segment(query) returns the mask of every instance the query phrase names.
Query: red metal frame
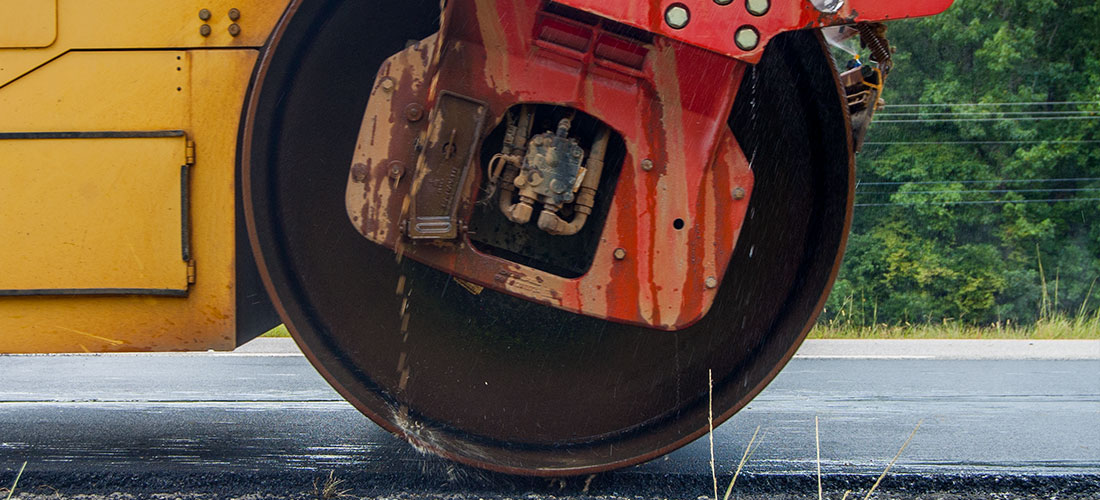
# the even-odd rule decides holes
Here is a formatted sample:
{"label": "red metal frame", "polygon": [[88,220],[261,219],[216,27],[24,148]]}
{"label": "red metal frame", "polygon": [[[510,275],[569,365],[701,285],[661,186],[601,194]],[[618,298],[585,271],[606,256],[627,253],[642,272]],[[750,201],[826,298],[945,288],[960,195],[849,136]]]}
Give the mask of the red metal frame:
{"label": "red metal frame", "polygon": [[[843,5],[833,14],[819,12],[809,0],[772,0],[765,13],[759,16],[749,13],[746,0],[733,0],[723,5],[713,0],[558,0],[557,2],[644,30],[711,50],[750,63],[758,62],[768,41],[780,32],[862,22],[874,22],[933,15],[945,11],[954,0],[844,0]],[[690,12],[689,22],[682,29],[674,29],[665,22],[665,11],[674,4],[679,4]],[[759,33],[759,43],[748,51],[738,47],[734,40],[734,34],[740,27],[750,27]]]}
{"label": "red metal frame", "polygon": [[[541,1],[514,2],[491,0],[451,0],[445,12],[442,33],[393,57],[380,71],[362,127],[347,194],[349,216],[367,238],[468,281],[537,302],[588,315],[669,330],[684,328],[704,316],[726,270],[752,191],[752,171],[725,122],[746,65],[722,55],[657,36],[651,43],[620,37],[593,26],[542,11]],[[568,279],[479,252],[466,239],[459,244],[410,243],[399,233],[407,198],[416,183],[411,174],[417,155],[410,146],[427,127],[426,120],[409,123],[404,109],[410,104],[422,104],[429,111],[443,90],[486,102],[490,131],[516,103],[550,103],[574,107],[603,121],[623,136],[627,152],[615,191],[597,194],[614,197],[590,271],[577,279]],[[484,171],[475,164],[463,187],[460,214],[468,221]],[[393,179],[393,161],[406,165],[410,174]],[[626,259],[614,258],[616,248],[626,249]],[[648,171],[639,167],[647,158],[654,166]]]}

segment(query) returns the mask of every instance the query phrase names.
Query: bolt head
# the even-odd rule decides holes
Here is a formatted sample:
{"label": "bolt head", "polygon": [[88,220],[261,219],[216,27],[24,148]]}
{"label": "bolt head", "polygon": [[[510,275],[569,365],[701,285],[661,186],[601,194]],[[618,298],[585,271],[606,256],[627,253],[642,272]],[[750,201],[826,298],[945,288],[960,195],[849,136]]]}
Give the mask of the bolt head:
{"label": "bolt head", "polygon": [[199,31],[201,36],[206,37],[210,35],[211,33],[211,28],[209,24],[204,24],[200,26],[200,30]]}
{"label": "bolt head", "polygon": [[230,20],[235,21],[237,21],[240,17],[240,11],[236,8],[231,8],[228,12],[228,16]]}
{"label": "bolt head", "polygon": [[770,8],[770,0],[746,0],[745,3],[746,10],[751,14],[755,16],[762,16],[767,13]]}
{"label": "bolt head", "polygon": [[417,122],[423,118],[424,109],[421,105],[416,103],[413,103],[406,106],[405,111],[405,116],[409,122]]}
{"label": "bolt head", "polygon": [[617,260],[624,260],[626,257],[627,253],[625,249],[621,248],[616,248],[613,253],[614,258]]}
{"label": "bolt head", "polygon": [[198,15],[200,19],[201,20],[206,21],[210,19],[211,18],[211,14],[209,10],[204,8],[200,10]]}
{"label": "bolt head", "polygon": [[405,169],[403,163],[399,161],[395,160],[389,164],[389,170],[388,174],[391,178],[395,179],[399,179],[404,173]]}
{"label": "bolt head", "polygon": [[738,200],[743,200],[746,195],[746,190],[742,187],[737,187],[733,189],[732,194],[733,199]]}
{"label": "bolt head", "polygon": [[641,163],[641,169],[644,171],[651,171],[653,168],[653,162],[649,159],[644,159]]}
{"label": "bolt head", "polygon": [[238,36],[241,32],[241,28],[238,24],[234,23],[229,26],[228,29],[229,34],[234,37]]}
{"label": "bolt head", "polygon": [[384,77],[379,83],[379,87],[386,92],[391,92],[395,87],[395,83],[392,77]]}
{"label": "bolt head", "polygon": [[690,13],[687,7],[684,4],[676,3],[671,5],[666,9],[664,17],[667,25],[674,29],[681,29],[687,26],[690,20]]}
{"label": "bolt head", "polygon": [[706,288],[711,289],[713,289],[717,287],[718,283],[717,279],[715,277],[711,276],[706,278],[705,283]]}
{"label": "bolt head", "polygon": [[351,171],[353,180],[356,182],[362,182],[367,178],[368,169],[366,165],[362,163],[355,163],[352,167]]}
{"label": "bolt head", "polygon": [[735,34],[735,44],[741,49],[746,51],[755,49],[759,42],[759,34],[754,27],[746,25],[738,28]]}

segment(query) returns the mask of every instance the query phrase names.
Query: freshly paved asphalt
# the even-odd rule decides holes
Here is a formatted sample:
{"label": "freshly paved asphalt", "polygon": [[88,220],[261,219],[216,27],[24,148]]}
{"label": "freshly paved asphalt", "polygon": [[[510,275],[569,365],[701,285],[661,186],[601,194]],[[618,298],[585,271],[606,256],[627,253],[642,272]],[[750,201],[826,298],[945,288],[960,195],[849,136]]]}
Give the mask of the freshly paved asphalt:
{"label": "freshly paved asphalt", "polygon": [[[819,418],[822,472],[830,478],[879,474],[919,422],[923,422],[890,474],[953,477],[1013,476],[1090,478],[1100,484],[1100,342],[1063,343],[966,344],[945,350],[945,344],[835,344],[809,343],[756,400],[713,434],[718,471],[734,470],[753,431],[760,426],[760,444],[744,470],[754,477],[804,477],[817,471],[813,419]],[[230,353],[177,354],[0,356],[0,483],[26,460],[30,471],[55,480],[67,474],[229,474],[316,473],[330,470],[387,477],[453,477],[457,470],[439,459],[423,456],[368,421],[330,389],[294,347],[281,339]],[[656,461],[611,474],[620,483],[634,477],[679,477],[710,485],[710,450],[705,438]],[[1003,351],[996,359],[955,359],[968,349],[976,353],[969,358],[989,358],[988,352]]]}

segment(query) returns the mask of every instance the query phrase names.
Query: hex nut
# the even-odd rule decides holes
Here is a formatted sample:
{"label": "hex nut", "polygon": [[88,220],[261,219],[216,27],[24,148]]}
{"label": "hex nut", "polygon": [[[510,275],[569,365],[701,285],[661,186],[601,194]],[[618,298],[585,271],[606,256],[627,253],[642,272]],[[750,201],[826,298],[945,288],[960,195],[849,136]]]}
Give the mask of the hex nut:
{"label": "hex nut", "polygon": [[235,21],[239,20],[240,16],[240,11],[236,8],[231,8],[228,12],[228,16],[230,20]]}
{"label": "hex nut", "polygon": [[397,160],[393,160],[395,161],[390,162],[388,175],[394,179],[400,179],[403,175],[405,170],[404,166],[402,162]]}
{"label": "hex nut", "polygon": [[745,198],[746,192],[743,187],[735,187],[732,192],[732,197],[736,200],[741,200]]}
{"label": "hex nut", "polygon": [[681,29],[687,26],[690,20],[690,13],[688,9],[684,4],[676,3],[669,6],[666,10],[664,16],[667,25],[674,29]]}
{"label": "hex nut", "polygon": [[711,289],[713,289],[717,287],[718,283],[717,279],[713,276],[711,276],[706,278],[705,283],[706,288]]}
{"label": "hex nut", "polygon": [[391,92],[395,87],[395,83],[392,77],[385,77],[380,81],[379,86],[383,91],[387,92]]}
{"label": "hex nut", "polygon": [[621,248],[616,248],[613,253],[614,258],[617,260],[624,260],[626,257],[627,253],[625,249]]}
{"label": "hex nut", "polygon": [[735,44],[741,49],[746,51],[755,49],[759,43],[759,33],[754,27],[747,25],[737,28],[735,35]]}
{"label": "hex nut", "polygon": [[362,163],[355,163],[352,167],[351,172],[353,181],[358,182],[362,182],[367,178],[368,169],[366,165]]}
{"label": "hex nut", "polygon": [[652,170],[654,165],[653,164],[652,160],[648,159],[644,159],[641,163],[641,168],[643,171],[647,171],[647,172]]}
{"label": "hex nut", "polygon": [[751,14],[755,16],[764,16],[770,9],[770,0],[746,0],[745,3],[746,10]]}
{"label": "hex nut", "polygon": [[200,26],[199,34],[204,37],[206,37],[210,36],[212,29],[211,31],[211,26],[208,24],[204,24]]}
{"label": "hex nut", "polygon": [[228,31],[230,35],[234,37],[238,36],[241,32],[241,29],[239,25],[235,23],[233,23],[228,27]]}
{"label": "hex nut", "polygon": [[209,20],[211,18],[211,14],[209,10],[204,8],[200,10],[198,16],[200,20],[205,21]]}
{"label": "hex nut", "polygon": [[731,1],[733,0],[714,0],[715,3],[719,5],[728,5],[733,2]]}

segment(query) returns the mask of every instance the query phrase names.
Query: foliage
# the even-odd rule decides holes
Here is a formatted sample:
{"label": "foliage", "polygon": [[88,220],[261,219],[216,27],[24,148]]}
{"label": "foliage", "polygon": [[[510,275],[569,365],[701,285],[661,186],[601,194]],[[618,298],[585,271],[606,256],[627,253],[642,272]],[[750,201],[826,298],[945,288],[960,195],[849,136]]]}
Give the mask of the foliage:
{"label": "foliage", "polygon": [[[1100,4],[1093,0],[1009,0],[998,2],[959,0],[941,16],[891,23],[888,36],[897,50],[884,97],[889,104],[877,114],[858,160],[857,208],[845,263],[821,321],[825,323],[844,320],[864,325],[954,321],[969,324],[1031,323],[1065,314],[1090,316],[1100,303],[1100,287],[1093,286],[1100,273],[1100,140]],[[993,103],[1045,103],[1004,105]]]}

